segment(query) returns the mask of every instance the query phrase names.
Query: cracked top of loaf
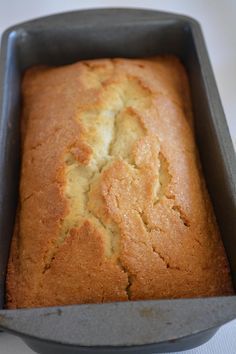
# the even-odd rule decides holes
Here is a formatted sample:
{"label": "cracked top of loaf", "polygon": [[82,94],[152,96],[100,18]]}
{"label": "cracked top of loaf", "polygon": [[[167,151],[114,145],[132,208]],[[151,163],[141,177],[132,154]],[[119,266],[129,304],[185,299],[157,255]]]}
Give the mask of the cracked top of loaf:
{"label": "cracked top of loaf", "polygon": [[23,109],[22,130],[23,152],[18,213],[11,250],[7,280],[7,307],[12,308],[32,307],[128,300],[193,297],[232,294],[232,286],[226,257],[200,167],[193,134],[190,98],[188,82],[184,68],[176,57],[158,57],[144,60],[110,59],[84,61],[62,67],[37,67],[27,70],[23,82]]}

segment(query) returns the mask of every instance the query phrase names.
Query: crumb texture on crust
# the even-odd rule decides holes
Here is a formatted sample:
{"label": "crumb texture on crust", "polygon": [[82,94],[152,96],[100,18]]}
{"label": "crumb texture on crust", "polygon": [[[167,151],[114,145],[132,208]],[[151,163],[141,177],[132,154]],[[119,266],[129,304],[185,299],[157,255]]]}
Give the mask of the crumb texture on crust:
{"label": "crumb texture on crust", "polygon": [[108,59],[86,61],[58,68],[37,67],[27,70],[23,82],[23,153],[18,214],[9,261],[7,280],[7,308],[15,308],[49,306],[71,304],[146,299],[194,297],[232,294],[233,292],[227,261],[201,171],[193,135],[189,88],[185,70],[176,57],[158,57],[144,60]]}

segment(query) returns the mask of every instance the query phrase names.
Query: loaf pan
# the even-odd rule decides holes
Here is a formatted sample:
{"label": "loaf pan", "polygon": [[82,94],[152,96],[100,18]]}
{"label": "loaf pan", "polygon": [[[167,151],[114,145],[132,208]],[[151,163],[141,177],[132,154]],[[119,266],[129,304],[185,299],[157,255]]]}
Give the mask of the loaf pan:
{"label": "loaf pan", "polygon": [[20,161],[20,85],[22,73],[26,68],[36,64],[63,65],[82,59],[113,57],[126,57],[130,58],[152,56],[160,54],[175,54],[182,60],[188,72],[191,86],[196,137],[205,176],[230,264],[234,286],[236,286],[236,164],[233,148],[200,27],[195,20],[184,16],[147,10],[125,9],[99,9],[73,12],[46,17],[20,24],[10,28],[3,34],[0,67],[0,110],[1,114],[0,129],[0,316],[0,327],[21,337],[36,352],[45,354],[56,353],[156,353],[184,350],[202,344],[212,336],[220,326],[236,317],[236,296],[171,300],[145,301],[53,307],[34,309],[8,310],[4,309],[4,287],[7,261],[17,205]]}

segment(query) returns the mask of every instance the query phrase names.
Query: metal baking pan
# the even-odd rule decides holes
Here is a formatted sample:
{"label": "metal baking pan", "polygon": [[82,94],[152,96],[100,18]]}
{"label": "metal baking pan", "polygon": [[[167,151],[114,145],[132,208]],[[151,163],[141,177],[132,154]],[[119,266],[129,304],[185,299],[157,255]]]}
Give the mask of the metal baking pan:
{"label": "metal baking pan", "polygon": [[50,16],[20,24],[9,29],[3,34],[0,67],[0,222],[0,327],[21,337],[34,350],[39,353],[153,353],[184,350],[202,344],[212,336],[220,326],[236,317],[236,296],[194,299],[164,300],[53,307],[36,309],[10,310],[3,309],[4,303],[4,286],[7,262],[17,203],[20,157],[20,131],[19,127],[20,97],[20,84],[22,72],[28,67],[37,64],[61,65],[71,63],[80,59],[110,57],[142,57],[171,53],[180,57],[187,69],[190,80],[195,121],[196,137],[205,176],[212,200],[231,268],[233,281],[236,288],[236,162],[233,148],[200,27],[195,20],[184,16],[147,10],[125,9],[100,9],[74,12]]}

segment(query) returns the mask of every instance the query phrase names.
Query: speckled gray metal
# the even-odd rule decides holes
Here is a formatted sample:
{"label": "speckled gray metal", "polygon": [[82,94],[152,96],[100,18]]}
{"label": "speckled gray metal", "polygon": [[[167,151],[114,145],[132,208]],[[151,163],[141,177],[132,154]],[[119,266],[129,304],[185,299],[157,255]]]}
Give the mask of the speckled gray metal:
{"label": "speckled gray metal", "polygon": [[[6,31],[3,36],[0,63],[0,247],[0,306],[4,304],[4,285],[9,248],[14,222],[17,200],[20,158],[20,133],[19,122],[21,73],[29,66],[36,64],[63,65],[80,59],[104,57],[140,57],[171,53],[179,56],[186,66],[191,85],[197,142],[204,171],[230,264],[234,282],[236,286],[236,163],[235,156],[201,31],[197,22],[184,16],[146,10],[124,9],[99,9],[55,15],[24,23],[13,27]],[[91,305],[81,305],[23,310],[0,310],[0,327],[4,330],[12,332],[22,337],[28,345],[39,353],[126,353],[147,353],[183,350],[199,345],[209,339],[221,325],[236,317],[236,296],[199,299],[144,301]]]}

